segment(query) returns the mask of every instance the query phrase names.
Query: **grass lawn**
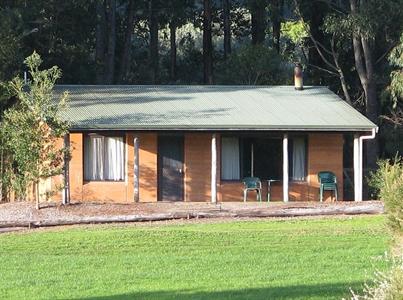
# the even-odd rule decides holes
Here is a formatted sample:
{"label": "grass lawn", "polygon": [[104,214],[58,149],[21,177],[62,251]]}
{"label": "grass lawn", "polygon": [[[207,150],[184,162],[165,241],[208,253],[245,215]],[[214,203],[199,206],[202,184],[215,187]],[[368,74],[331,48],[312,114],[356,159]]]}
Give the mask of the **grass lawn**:
{"label": "grass lawn", "polygon": [[349,295],[349,287],[360,289],[363,283],[371,277],[375,269],[382,269],[386,266],[381,257],[388,246],[388,237],[382,216],[364,216],[366,217],[286,220],[237,221],[208,224],[204,223],[179,225],[107,226],[88,226],[5,234],[0,235],[0,299],[11,299],[229,299],[340,299]]}

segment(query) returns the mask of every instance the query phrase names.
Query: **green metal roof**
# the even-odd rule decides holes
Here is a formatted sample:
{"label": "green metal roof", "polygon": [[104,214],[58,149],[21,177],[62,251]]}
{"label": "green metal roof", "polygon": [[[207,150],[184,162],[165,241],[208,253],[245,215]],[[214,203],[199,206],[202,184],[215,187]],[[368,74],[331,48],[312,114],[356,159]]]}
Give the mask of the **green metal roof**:
{"label": "green metal roof", "polygon": [[185,130],[290,130],[335,131],[369,131],[377,126],[328,89],[324,87],[307,87],[302,91],[296,91],[293,86],[137,86],[119,86],[73,85],[57,85],[55,91],[55,95],[67,90],[71,93],[68,106],[62,117],[71,122],[73,130],[127,129],[144,130],[168,130],[172,129]]}

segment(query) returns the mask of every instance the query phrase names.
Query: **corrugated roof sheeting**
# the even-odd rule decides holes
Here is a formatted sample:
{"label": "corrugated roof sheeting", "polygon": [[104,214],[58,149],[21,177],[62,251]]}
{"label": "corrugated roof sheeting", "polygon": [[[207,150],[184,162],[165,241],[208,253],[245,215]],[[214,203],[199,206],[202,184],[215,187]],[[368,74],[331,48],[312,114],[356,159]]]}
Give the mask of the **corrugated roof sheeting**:
{"label": "corrugated roof sheeting", "polygon": [[88,86],[58,85],[54,96],[66,90],[70,92],[69,106],[62,116],[72,123],[72,129],[162,129],[203,130],[203,129],[266,130],[370,130],[377,126],[328,89],[324,87],[307,87],[302,91],[295,91],[292,86],[141,86]]}

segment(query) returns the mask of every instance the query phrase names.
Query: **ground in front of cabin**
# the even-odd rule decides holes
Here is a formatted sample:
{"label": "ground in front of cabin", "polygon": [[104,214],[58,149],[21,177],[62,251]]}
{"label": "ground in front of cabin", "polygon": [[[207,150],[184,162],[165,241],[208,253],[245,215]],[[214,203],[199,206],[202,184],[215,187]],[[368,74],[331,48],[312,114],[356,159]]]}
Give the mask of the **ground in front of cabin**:
{"label": "ground in front of cabin", "polygon": [[78,226],[25,231],[0,235],[0,298],[9,299],[314,299],[340,299],[349,295],[349,287],[359,291],[365,282],[373,277],[374,270],[381,270],[387,267],[382,257],[388,246],[389,239],[385,225],[384,216],[336,217],[275,220],[271,219],[200,222],[187,222],[115,225]]}

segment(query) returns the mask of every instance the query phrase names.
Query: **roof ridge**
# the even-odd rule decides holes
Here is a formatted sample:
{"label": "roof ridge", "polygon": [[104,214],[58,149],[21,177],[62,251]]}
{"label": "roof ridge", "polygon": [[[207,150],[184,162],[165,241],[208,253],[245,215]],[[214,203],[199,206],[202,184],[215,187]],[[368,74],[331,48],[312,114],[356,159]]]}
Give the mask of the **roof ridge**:
{"label": "roof ridge", "polygon": [[[67,87],[65,86],[74,87],[95,87],[102,88],[100,87],[109,88],[169,88],[167,87],[174,88],[290,88],[295,87],[292,85],[176,85],[172,84],[160,85],[136,85],[122,84],[112,85],[114,84],[109,85],[103,84],[99,85],[95,84],[56,84],[55,87]],[[328,89],[328,86],[313,85],[311,86],[305,86],[304,85],[305,89],[320,88],[324,88]]]}

